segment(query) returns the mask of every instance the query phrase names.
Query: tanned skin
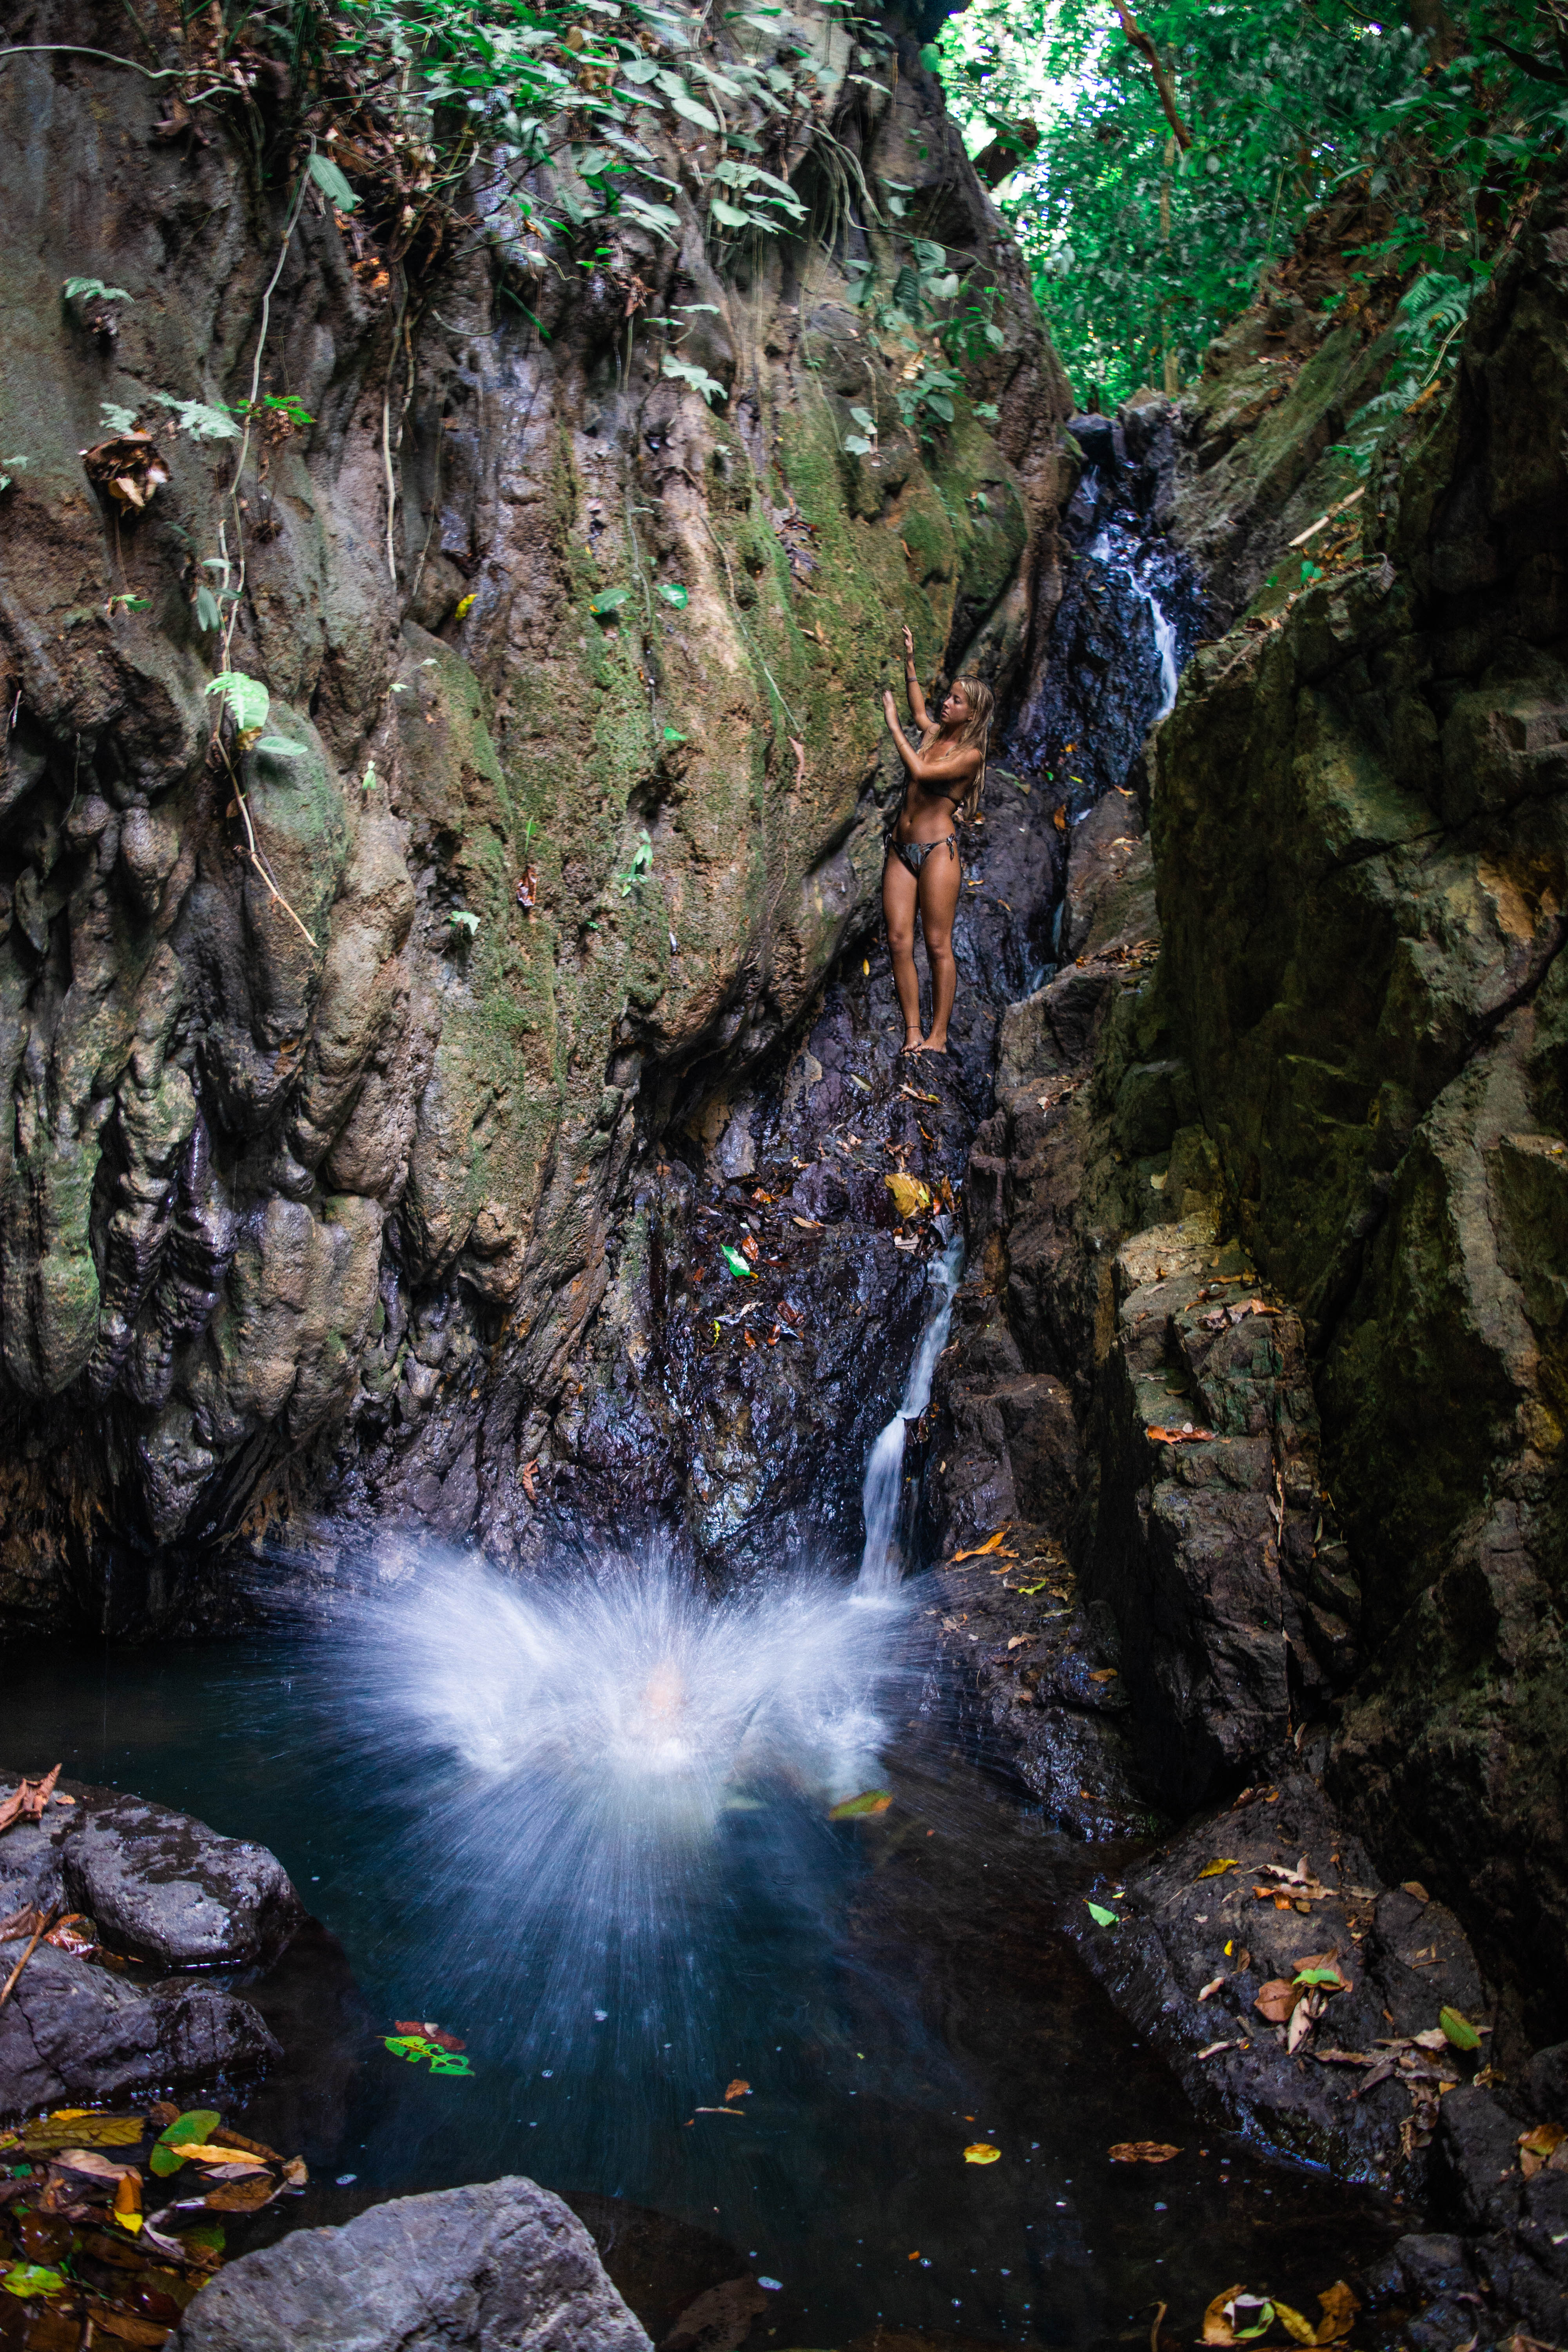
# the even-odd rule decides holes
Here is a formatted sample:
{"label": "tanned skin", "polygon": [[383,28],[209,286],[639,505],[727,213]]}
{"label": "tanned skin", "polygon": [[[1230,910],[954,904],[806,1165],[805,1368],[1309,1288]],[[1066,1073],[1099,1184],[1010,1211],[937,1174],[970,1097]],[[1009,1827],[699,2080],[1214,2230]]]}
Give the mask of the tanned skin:
{"label": "tanned skin", "polygon": [[[907,1030],[902,1051],[944,1053],[955,991],[956,969],[952,946],[952,929],[962,881],[959,857],[940,850],[926,860],[917,879],[894,856],[888,856],[883,877],[883,900],[896,991]],[[982,749],[958,740],[972,714],[963,691],[956,687],[946,697],[933,725],[915,669],[912,635],[907,626],[903,631],[905,678],[912,722],[926,748],[917,748],[903,732],[891,690],[884,691],[883,709],[909,779],[896,833],[900,842],[942,842],[954,831],[954,808],[981,770]],[[918,910],[932,980],[932,1024],[928,1036],[920,1028],[919,984],[913,956],[914,925]]]}

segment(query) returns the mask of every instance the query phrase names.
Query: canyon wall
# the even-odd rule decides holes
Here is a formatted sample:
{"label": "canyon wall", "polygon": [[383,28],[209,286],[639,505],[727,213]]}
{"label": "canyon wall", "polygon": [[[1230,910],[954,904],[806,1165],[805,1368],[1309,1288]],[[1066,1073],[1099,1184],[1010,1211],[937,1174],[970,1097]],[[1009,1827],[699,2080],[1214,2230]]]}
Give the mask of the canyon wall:
{"label": "canyon wall", "polygon": [[[4,63],[0,163],[13,254],[0,293],[0,656],[7,708],[0,783],[0,1604],[13,1622],[181,1625],[212,1619],[222,1559],[269,1547],[328,1573],[344,1551],[423,1529],[520,1558],[545,1528],[556,1416],[574,1409],[574,1354],[616,1269],[637,1168],[802,1022],[842,947],[873,919],[889,793],[878,693],[907,619],[925,668],[971,658],[1004,689],[1038,659],[1052,586],[1066,389],[1008,245],[910,37],[900,33],[878,84],[809,8],[819,122],[988,300],[1001,340],[982,347],[950,427],[903,424],[895,396],[912,363],[848,299],[859,229],[710,250],[689,152],[670,146],[674,240],[620,217],[592,260],[542,259],[473,178],[459,226],[414,278],[304,176],[285,72],[253,59],[249,90],[188,112],[121,52],[121,12],[44,0],[12,16]],[[227,668],[269,689],[265,730],[220,735],[211,678]],[[177,429],[181,403],[243,404],[271,394],[240,442]],[[662,372],[638,310],[689,320],[679,351],[716,394]],[[869,456],[845,446],[868,401],[880,430]],[[61,293],[78,277],[131,298]]]}

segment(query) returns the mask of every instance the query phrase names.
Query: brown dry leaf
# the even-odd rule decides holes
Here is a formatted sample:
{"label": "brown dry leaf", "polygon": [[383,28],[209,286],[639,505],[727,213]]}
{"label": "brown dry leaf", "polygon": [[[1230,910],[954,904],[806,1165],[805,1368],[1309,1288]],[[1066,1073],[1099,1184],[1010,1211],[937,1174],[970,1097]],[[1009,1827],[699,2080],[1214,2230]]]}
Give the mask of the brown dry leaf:
{"label": "brown dry leaf", "polygon": [[1255,2000],[1253,2005],[1258,2013],[1271,2024],[1285,2024],[1290,2019],[1301,1997],[1293,1983],[1282,1979],[1276,1979],[1264,1983]]}
{"label": "brown dry leaf", "polygon": [[74,2147],[62,2149],[55,2160],[66,2168],[77,2173],[119,2182],[132,2168],[113,2162],[91,2150]]}
{"label": "brown dry leaf", "polygon": [[906,1219],[930,1210],[932,1198],[929,1187],[921,1180],[902,1172],[887,1175],[883,1181],[893,1196],[900,1216]]}
{"label": "brown dry leaf", "polygon": [[1222,2040],[1210,2044],[1197,2053],[1197,2063],[1203,2063],[1215,2055],[1241,2045],[1233,2040]]}
{"label": "brown dry leaf", "polygon": [[1028,1633],[1011,1636],[1006,1643],[1009,1652],[1022,1645],[1034,1642],[1037,1637]]}
{"label": "brown dry leaf", "polygon": [[1097,1684],[1104,1684],[1117,1677],[1118,1670],[1113,1667],[1090,1671],[1088,1679]]}
{"label": "brown dry leaf", "polygon": [[268,2202],[275,2192],[275,2185],[269,2174],[255,2173],[247,2178],[229,2180],[210,2191],[204,2201],[206,2208],[219,2211],[244,2211],[256,2210]]}
{"label": "brown dry leaf", "polygon": [[1223,1973],[1210,1980],[1199,1992],[1198,1999],[1200,2002],[1205,2001],[1213,1996],[1228,1980]]}
{"label": "brown dry leaf", "polygon": [[49,1773],[37,1780],[23,1777],[17,1788],[6,1798],[0,1801],[0,1831],[4,1831],[18,1819],[37,1821],[51,1795],[62,1767],[58,1763]]}
{"label": "brown dry leaf", "polygon": [[129,2169],[122,2174],[117,2185],[113,2203],[115,2218],[129,2227],[142,2212],[142,2186],[140,2173]]}
{"label": "brown dry leaf", "polygon": [[520,1475],[521,1483],[528,1500],[531,1503],[537,1500],[535,1483],[535,1476],[538,1467],[538,1462],[536,1458],[524,1465]]}
{"label": "brown dry leaf", "polygon": [[1226,2306],[1246,2292],[1244,2284],[1239,2283],[1221,2291],[1205,2309],[1203,2321],[1202,2342],[1206,2345],[1232,2346],[1237,2340],[1226,2314]]}
{"label": "brown dry leaf", "polygon": [[727,2103],[737,2097],[751,2095],[752,2087],[749,2082],[742,2078],[735,2078],[729,2083],[724,2095]]}
{"label": "brown dry leaf", "polygon": [[302,2188],[309,2184],[308,2168],[304,2160],[298,2156],[288,2160],[283,2168],[282,2179],[284,2186],[291,2188]]}
{"label": "brown dry leaf", "polygon": [[1401,1890],[1409,1894],[1424,1906],[1431,1900],[1426,1889],[1421,1883],[1413,1880],[1401,1883]]}
{"label": "brown dry leaf", "polygon": [[1145,2141],[1114,2143],[1107,2152],[1112,2161],[1124,2164],[1142,2163],[1163,2164],[1171,2160],[1182,2152],[1180,2147],[1172,2144]]}
{"label": "brown dry leaf", "polygon": [[103,2335],[121,2342],[138,2347],[157,2347],[165,2345],[171,2331],[168,2326],[95,2302],[89,2306],[88,2315],[91,2320],[95,2335]]}
{"label": "brown dry leaf", "polygon": [[118,505],[133,511],[145,508],[158,488],[169,481],[168,469],[153,436],[140,431],[114,436],[80,453],[88,477],[105,490]]}
{"label": "brown dry leaf", "polygon": [[1330,2344],[1351,2334],[1362,2305],[1344,2281],[1337,2281],[1327,2290],[1320,2293],[1318,2297],[1323,2315],[1316,2332],[1315,2340],[1319,2346]]}
{"label": "brown dry leaf", "polygon": [[536,908],[538,890],[538,871],[536,864],[530,862],[525,866],[517,886],[516,901],[519,907],[526,911],[531,911]]}
{"label": "brown dry leaf", "polygon": [[1317,2332],[1312,2323],[1301,2313],[1275,2298],[1271,2298],[1276,2317],[1294,2340],[1304,2345],[1314,2345],[1317,2341]]}
{"label": "brown dry leaf", "polygon": [[1214,1433],[1210,1429],[1190,1426],[1174,1430],[1154,1424],[1145,1429],[1145,1435],[1152,1442],[1173,1445],[1212,1440]]}

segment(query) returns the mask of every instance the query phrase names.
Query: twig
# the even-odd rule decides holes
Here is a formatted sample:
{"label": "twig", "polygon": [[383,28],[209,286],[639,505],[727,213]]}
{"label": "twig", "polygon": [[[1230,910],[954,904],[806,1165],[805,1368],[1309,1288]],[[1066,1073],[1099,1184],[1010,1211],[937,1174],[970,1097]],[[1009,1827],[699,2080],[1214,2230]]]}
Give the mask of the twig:
{"label": "twig", "polygon": [[1149,63],[1161,102],[1173,134],[1184,152],[1191,148],[1192,135],[1178,110],[1169,72],[1162,61],[1153,41],[1137,24],[1121,0],[1113,1],[1123,33]]}
{"label": "twig", "polygon": [[0,51],[0,65],[5,58],[18,54],[54,53],[72,54],[97,58],[134,70],[153,80],[197,73],[202,68],[184,66],[168,68],[153,69],[110,53],[73,44],[26,44],[10,46]]}
{"label": "twig", "polygon": [[247,834],[250,861],[276,903],[280,906],[300,930],[314,953],[317,944],[315,939],[285,896],[277,886],[258,848],[245,793],[236,777],[234,782],[237,802]]}
{"label": "twig", "polygon": [[298,223],[309,181],[308,165],[301,173],[273,272],[264,292],[260,326],[240,448],[228,493],[234,511],[238,546],[238,584],[224,638],[224,667],[230,667],[232,641],[247,584],[247,552],[238,495],[259,389],[259,382],[269,322],[270,301],[279,279],[294,229]]}
{"label": "twig", "polygon": [[38,1944],[49,1931],[56,1922],[57,1914],[52,1911],[46,1916],[0,1991],[0,2010],[5,2007],[22,1972]]}
{"label": "twig", "polygon": [[1167,2302],[1162,2301],[1158,2304],[1153,2320],[1151,2325],[1149,2340],[1152,2352],[1159,2352],[1159,2330],[1167,2312],[1168,2306]]}

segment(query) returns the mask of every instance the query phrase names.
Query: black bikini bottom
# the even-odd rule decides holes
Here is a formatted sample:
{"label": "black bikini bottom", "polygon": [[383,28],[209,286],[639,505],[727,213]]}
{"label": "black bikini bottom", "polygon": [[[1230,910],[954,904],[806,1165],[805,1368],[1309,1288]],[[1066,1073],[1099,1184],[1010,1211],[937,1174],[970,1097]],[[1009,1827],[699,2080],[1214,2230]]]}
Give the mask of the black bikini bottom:
{"label": "black bikini bottom", "polygon": [[946,848],[954,859],[959,854],[955,835],[951,834],[942,839],[926,843],[900,841],[892,835],[888,835],[887,855],[896,857],[917,880],[927,858],[936,851]]}

